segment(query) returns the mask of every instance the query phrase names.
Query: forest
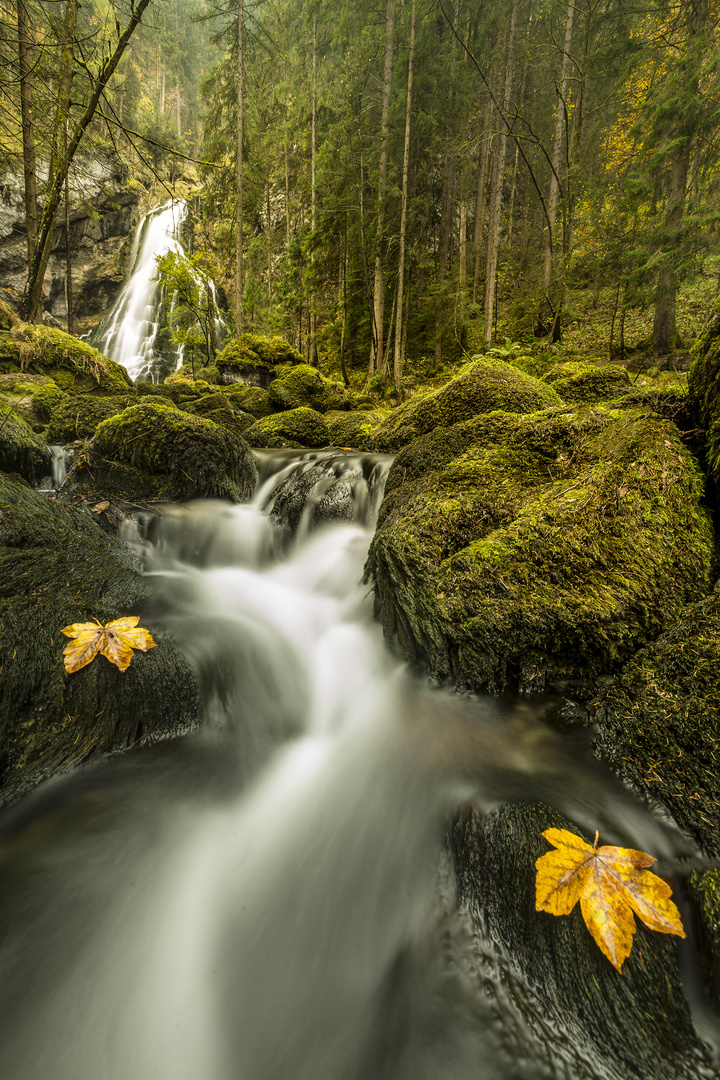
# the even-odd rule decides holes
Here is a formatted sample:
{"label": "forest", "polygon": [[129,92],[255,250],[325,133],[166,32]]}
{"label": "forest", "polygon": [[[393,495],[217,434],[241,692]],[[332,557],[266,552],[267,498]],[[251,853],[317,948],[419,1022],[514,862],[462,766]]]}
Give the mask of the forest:
{"label": "forest", "polygon": [[[712,296],[715,272],[718,104],[718,9],[714,3],[583,0],[579,3],[398,3],[330,7],[266,0],[237,9],[217,3],[154,0],[132,27],[135,9],[105,3],[16,5],[2,8],[2,169],[21,170],[47,205],[54,187],[60,194],[63,154],[72,152],[75,125],[84,123],[77,161],[99,152],[112,154],[125,177],[154,175],[161,184],[183,172],[201,185],[199,238],[238,329],[287,335],[312,363],[402,388],[406,367],[424,377],[479,349],[516,341],[551,350],[576,332],[575,351],[622,361],[631,349],[661,358],[681,347],[699,328],[693,306]],[[127,29],[133,30],[113,72],[103,72]],[[692,281],[701,289],[677,314],[678,293]],[[39,227],[28,195],[28,244]]]}

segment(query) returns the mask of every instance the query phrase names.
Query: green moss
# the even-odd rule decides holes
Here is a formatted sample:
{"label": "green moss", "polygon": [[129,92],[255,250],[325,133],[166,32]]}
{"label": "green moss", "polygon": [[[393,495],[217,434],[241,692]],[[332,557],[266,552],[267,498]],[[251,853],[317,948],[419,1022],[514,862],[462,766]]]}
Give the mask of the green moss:
{"label": "green moss", "polygon": [[678,622],[626,664],[617,683],[596,700],[596,723],[600,748],[613,768],[656,801],[661,801],[679,824],[693,835],[709,854],[720,855],[720,592],[678,612]]}
{"label": "green moss", "polygon": [[470,688],[541,687],[548,677],[582,677],[616,669],[645,641],[657,636],[707,585],[712,538],[709,524],[699,505],[703,484],[696,465],[670,425],[610,411],[580,407],[521,416],[496,412],[423,437],[398,455],[390,473],[368,565],[375,578],[387,633],[398,635],[408,657],[442,679],[450,676]]}
{"label": "green moss", "polygon": [[234,405],[228,394],[219,393],[209,394],[192,403],[185,405],[185,410],[203,417],[229,429],[238,435],[243,434],[255,421],[255,417]]}
{"label": "green moss", "polygon": [[16,415],[27,421],[36,432],[41,432],[48,420],[52,408],[64,399],[64,394],[50,376],[16,373],[0,375],[0,395],[5,406],[13,408]]}
{"label": "green moss", "polygon": [[360,450],[368,450],[372,448],[371,433],[377,422],[376,414],[368,412],[344,412],[330,412],[325,414],[331,444],[338,447],[347,447]]}
{"label": "green moss", "polygon": [[706,453],[708,469],[716,483],[720,485],[720,301],[718,301],[707,325],[692,348],[692,362],[688,377],[688,389],[706,433]]}
{"label": "green moss", "polygon": [[268,448],[292,447],[297,448],[315,448],[329,445],[330,440],[328,428],[322,415],[314,410],[306,407],[301,407],[259,420],[243,434],[250,446]]}
{"label": "green moss", "polygon": [[94,752],[122,749],[146,736],[159,737],[179,733],[199,721],[199,704],[195,680],[187,660],[157,627],[143,619],[159,646],[145,655],[137,654],[124,674],[100,657],[70,677],[64,671],[62,652],[67,640],[60,631],[69,624],[98,618],[102,622],[128,614],[141,614],[149,596],[148,582],[127,565],[123,546],[102,531],[89,510],[59,504],[0,474],[0,771],[0,803],[9,800],[50,775],[70,768]]}
{"label": "green moss", "polygon": [[298,364],[303,362],[303,357],[287,340],[279,336],[265,337],[251,333],[246,333],[235,339],[240,345],[245,347],[263,363],[273,366],[280,364]]}
{"label": "green moss", "polygon": [[269,387],[272,403],[279,409],[291,409],[303,406],[312,408],[319,412],[348,409],[352,407],[352,397],[341,384],[328,380],[315,368],[306,364],[299,364],[288,369],[277,379],[272,382]]}
{"label": "green moss", "polygon": [[252,415],[258,419],[271,415],[275,410],[268,391],[260,387],[241,384],[235,384],[223,389],[233,407],[237,408]]}
{"label": "green moss", "polygon": [[138,497],[175,500],[202,497],[225,498],[235,502],[244,502],[252,497],[256,476],[254,460],[246,443],[238,436],[212,422],[168,406],[143,403],[101,423],[96,430],[93,447],[95,458],[99,460],[99,476],[94,483],[126,488],[136,481],[126,473],[128,467],[139,472],[143,481]]}
{"label": "green moss", "polygon": [[26,421],[17,415],[11,406],[0,404],[0,470],[11,473],[16,473],[31,483],[38,483],[43,476],[49,473],[49,461],[44,441],[36,435]]}
{"label": "green moss", "polygon": [[104,356],[86,343],[57,329],[38,324],[21,324],[8,331],[0,332],[0,373],[25,372],[50,375],[62,390],[73,389],[97,393],[126,393],[133,390],[133,384],[125,368]]}
{"label": "green moss", "polygon": [[122,411],[135,403],[136,399],[134,395],[118,395],[98,397],[91,395],[63,395],[52,410],[46,434],[49,443],[66,443],[91,437],[100,422]]}
{"label": "green moss", "polygon": [[633,408],[657,417],[671,420],[684,431],[690,431],[696,427],[698,421],[693,400],[684,387],[671,385],[654,389],[634,389],[613,401],[614,408]]}
{"label": "green moss", "polygon": [[482,359],[467,365],[462,372],[438,391],[414,398],[395,409],[373,431],[372,439],[375,450],[394,452],[435,428],[447,428],[456,423],[484,413],[501,410],[511,413],[528,413],[562,404],[561,400],[552,388],[503,361]]}
{"label": "green moss", "polygon": [[550,384],[565,402],[572,403],[586,403],[591,404],[610,400],[626,392],[630,386],[630,378],[625,368],[609,365],[601,366],[585,363],[569,362],[558,364],[549,370],[543,377],[543,382]]}

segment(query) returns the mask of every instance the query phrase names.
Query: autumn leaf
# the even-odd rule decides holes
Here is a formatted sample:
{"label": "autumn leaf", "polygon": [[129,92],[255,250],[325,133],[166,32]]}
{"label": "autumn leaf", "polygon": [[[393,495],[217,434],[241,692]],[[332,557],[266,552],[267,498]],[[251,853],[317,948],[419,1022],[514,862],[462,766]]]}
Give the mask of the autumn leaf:
{"label": "autumn leaf", "polygon": [[678,908],[670,899],[672,890],[664,880],[646,869],[657,861],[652,856],[640,851],[607,846],[597,849],[598,832],[592,847],[578,836],[566,830],[551,828],[541,834],[558,850],[548,852],[536,861],[536,909],[555,915],[568,915],[579,900],[584,921],[600,949],[619,972],[632,947],[636,914],[651,930],[685,937]]}
{"label": "autumn leaf", "polygon": [[66,672],[73,673],[90,663],[99,652],[124,673],[132,659],[134,649],[147,651],[156,645],[148,631],[137,626],[139,619],[138,615],[116,619],[103,626],[98,622],[72,624],[62,629],[62,633],[73,639],[64,649],[64,662]]}

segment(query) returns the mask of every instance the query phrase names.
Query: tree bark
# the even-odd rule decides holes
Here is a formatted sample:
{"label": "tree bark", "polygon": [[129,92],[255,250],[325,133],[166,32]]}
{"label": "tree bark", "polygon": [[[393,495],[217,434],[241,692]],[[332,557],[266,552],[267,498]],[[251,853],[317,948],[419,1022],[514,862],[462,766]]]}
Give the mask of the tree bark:
{"label": "tree bark", "polygon": [[32,95],[30,43],[30,20],[26,0],[17,0],[18,56],[19,60],[20,93],[24,178],[28,263],[28,269],[32,262],[36,244],[38,228],[36,175],[36,165],[34,143],[34,126],[32,112]]}
{"label": "tree bark", "polygon": [[570,69],[570,54],[575,8],[575,0],[570,0],[567,7],[563,56],[561,67],[561,74],[557,105],[557,112],[553,146],[552,168],[547,206],[550,223],[547,234],[543,284],[545,291],[549,289],[552,280],[553,260],[555,245],[555,228],[560,189],[559,180],[561,165],[563,138],[567,121],[566,105],[568,80]]}
{"label": "tree bark", "polygon": [[490,132],[490,125],[492,113],[492,101],[488,100],[483,114],[478,185],[475,212],[473,243],[474,254],[473,289],[473,303],[477,303],[477,298],[481,274],[481,255],[483,247],[483,243],[485,208],[485,193],[487,177],[487,166],[492,139]]}
{"label": "tree bark", "polygon": [[397,302],[394,359],[394,385],[398,394],[402,395],[402,381],[404,364],[403,343],[403,316],[405,253],[408,195],[411,118],[412,94],[414,66],[416,19],[416,0],[412,0],[411,9],[410,40],[409,50],[403,163],[401,217],[399,241],[399,256]]}
{"label": "tree bark", "polygon": [[[495,157],[492,180],[485,281],[484,308],[485,319],[484,332],[484,343],[487,348],[491,344],[493,336],[493,317],[495,313],[495,300],[499,251],[503,185],[507,139],[507,128],[504,124],[498,137],[498,147]],[[508,37],[506,70],[503,111],[506,117],[509,108],[514,74],[514,49],[518,15],[518,0],[514,0]]]}
{"label": "tree bark", "polygon": [[676,313],[676,297],[677,289],[674,252],[675,242],[683,219],[688,175],[692,150],[692,137],[688,136],[678,151],[672,163],[671,178],[664,225],[668,250],[663,268],[659,271],[655,307],[652,341],[655,353],[663,355],[673,351],[677,344]]}
{"label": "tree bark", "polygon": [[310,283],[309,298],[310,321],[309,344],[309,361],[312,366],[318,367],[317,332],[317,318],[315,288],[315,234],[317,219],[316,162],[317,82],[317,17],[313,15],[312,73],[311,132],[311,240],[312,246],[310,260]]}
{"label": "tree bark", "polygon": [[241,335],[243,328],[243,293],[244,289],[243,270],[243,122],[244,91],[243,82],[243,38],[244,0],[239,0],[237,36],[238,57],[237,62],[237,137],[236,188],[236,296],[235,311],[236,335]]}
{"label": "tree bark", "polygon": [[395,14],[395,0],[388,0],[386,11],[385,47],[381,123],[381,144],[379,164],[378,203],[373,298],[373,336],[369,367],[369,378],[382,367],[384,354],[383,334],[384,324],[384,273],[382,244],[385,222],[387,177],[388,173],[390,106],[393,61],[394,30]]}

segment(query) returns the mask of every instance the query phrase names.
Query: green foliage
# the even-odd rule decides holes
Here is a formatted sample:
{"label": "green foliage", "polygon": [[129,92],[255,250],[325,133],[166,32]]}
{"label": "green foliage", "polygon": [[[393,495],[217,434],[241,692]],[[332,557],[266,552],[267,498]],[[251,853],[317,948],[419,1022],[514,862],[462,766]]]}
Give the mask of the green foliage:
{"label": "green foliage", "polygon": [[218,316],[211,263],[208,255],[204,250],[185,256],[175,251],[169,251],[165,254],[156,256],[159,281],[169,300],[169,324],[174,327],[172,341],[189,354],[189,361],[194,379],[196,359],[201,365],[214,360],[217,352],[215,323]]}

